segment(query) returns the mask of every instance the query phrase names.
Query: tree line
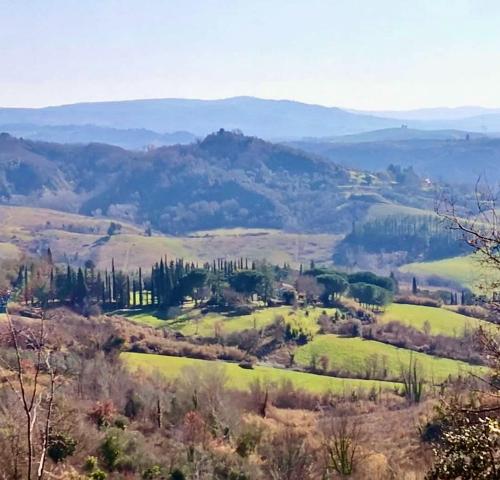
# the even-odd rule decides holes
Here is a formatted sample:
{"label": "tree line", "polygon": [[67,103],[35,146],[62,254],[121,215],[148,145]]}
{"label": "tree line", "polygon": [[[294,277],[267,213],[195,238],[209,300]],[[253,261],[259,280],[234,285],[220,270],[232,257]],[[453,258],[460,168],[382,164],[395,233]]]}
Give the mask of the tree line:
{"label": "tree line", "polygon": [[349,295],[365,306],[380,307],[390,302],[396,289],[394,278],[378,276],[370,272],[360,272],[348,274],[327,268],[317,268],[312,261],[307,270],[301,265],[299,270],[294,270],[286,263],[282,265],[273,265],[265,261],[251,261],[246,258],[231,260],[219,258],[201,265],[181,259],[161,258],[148,269],[139,268],[133,272],[125,272],[116,268],[113,258],[109,269],[99,270],[90,260],[80,267],[55,265],[49,248],[43,257],[21,266],[14,284],[16,295],[24,303],[46,307],[64,304],[85,309],[94,306],[106,310],[130,308],[153,307],[162,310],[181,305],[188,299],[197,303],[203,302],[224,307],[235,307],[257,299],[267,304],[277,297],[285,303],[292,304],[301,300],[307,303],[318,301],[330,306],[343,295]]}

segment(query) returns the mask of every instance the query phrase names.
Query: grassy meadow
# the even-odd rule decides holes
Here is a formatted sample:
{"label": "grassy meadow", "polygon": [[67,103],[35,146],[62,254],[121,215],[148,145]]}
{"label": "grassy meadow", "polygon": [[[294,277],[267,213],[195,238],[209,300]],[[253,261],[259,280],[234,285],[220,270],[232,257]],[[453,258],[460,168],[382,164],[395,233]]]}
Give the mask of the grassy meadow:
{"label": "grassy meadow", "polygon": [[363,376],[376,366],[380,371],[385,370],[389,378],[396,379],[401,379],[401,369],[408,366],[411,358],[416,360],[426,379],[430,381],[441,382],[450,376],[456,376],[460,374],[466,374],[471,371],[478,373],[486,371],[483,367],[472,366],[464,362],[436,357],[422,353],[415,352],[379,342],[358,337],[343,337],[336,335],[318,335],[312,341],[297,349],[295,360],[300,366],[311,366],[311,362],[314,356],[317,360],[322,356],[326,356],[329,360],[329,369],[340,372]]}
{"label": "grassy meadow", "polygon": [[465,331],[475,330],[481,326],[487,329],[491,329],[491,323],[478,319],[463,315],[445,308],[440,308],[416,305],[394,303],[388,306],[379,321],[386,323],[392,321],[397,321],[415,328],[420,331],[425,331],[426,321],[430,326],[430,335],[443,335],[453,337],[462,337]]}
{"label": "grassy meadow", "polygon": [[335,314],[335,308],[312,307],[296,309],[288,306],[262,308],[248,315],[231,316],[214,313],[202,314],[199,309],[189,309],[181,313],[173,319],[163,320],[155,316],[154,312],[148,313],[133,313],[127,316],[132,321],[154,327],[168,326],[177,330],[187,336],[197,335],[206,337],[213,336],[216,328],[220,329],[222,334],[228,334],[249,329],[261,329],[271,324],[277,316],[282,316],[288,325],[300,327],[307,332],[315,334],[319,328],[317,321],[323,312],[330,316]]}
{"label": "grassy meadow", "polygon": [[189,367],[199,370],[206,369],[213,371],[214,367],[218,365],[224,370],[227,377],[227,385],[232,388],[242,390],[248,390],[253,382],[259,380],[265,382],[279,384],[286,381],[291,381],[295,388],[301,389],[315,393],[322,393],[331,392],[340,394],[344,392],[348,393],[356,389],[368,390],[374,387],[392,389],[399,384],[391,382],[384,382],[368,380],[347,379],[317,375],[263,366],[257,366],[252,369],[244,369],[233,363],[186,358],[136,353],[122,353],[121,357],[129,368],[135,371],[139,370],[153,373],[157,372],[167,378],[174,379],[186,374]]}

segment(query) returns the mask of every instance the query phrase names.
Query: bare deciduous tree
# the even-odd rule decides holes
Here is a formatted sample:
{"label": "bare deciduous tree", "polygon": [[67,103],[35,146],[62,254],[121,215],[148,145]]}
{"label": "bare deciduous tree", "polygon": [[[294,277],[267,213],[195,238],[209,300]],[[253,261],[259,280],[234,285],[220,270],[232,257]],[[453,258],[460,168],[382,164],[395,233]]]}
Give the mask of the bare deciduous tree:
{"label": "bare deciduous tree", "polygon": [[359,460],[359,453],[361,437],[362,434],[359,419],[345,415],[341,415],[340,417],[332,418],[324,427],[323,441],[322,448],[324,456],[325,466],[325,473],[328,475],[337,474],[343,477],[351,475],[354,471]]}
{"label": "bare deciduous tree", "polygon": [[[17,471],[18,478],[42,480],[46,470],[46,461],[51,431],[57,379],[57,374],[51,362],[51,352],[47,345],[46,339],[45,320],[43,314],[36,329],[25,327],[17,328],[11,316],[7,311],[8,336],[14,352],[14,359],[11,363],[5,359],[1,359],[5,369],[10,373],[5,376],[5,380],[17,400],[24,419],[24,425],[19,438],[14,439],[17,443],[16,449],[19,456],[25,455],[26,472],[23,476]],[[16,462],[16,470],[20,466]]]}

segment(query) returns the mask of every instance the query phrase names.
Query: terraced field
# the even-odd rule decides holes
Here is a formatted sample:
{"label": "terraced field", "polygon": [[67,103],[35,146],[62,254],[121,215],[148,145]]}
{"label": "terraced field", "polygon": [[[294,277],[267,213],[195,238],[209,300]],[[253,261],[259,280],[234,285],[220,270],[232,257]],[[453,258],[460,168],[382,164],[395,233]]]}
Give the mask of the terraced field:
{"label": "terraced field", "polygon": [[216,328],[221,329],[223,334],[227,334],[254,328],[259,329],[271,324],[277,316],[283,316],[286,322],[292,326],[299,326],[312,334],[316,333],[319,328],[317,321],[319,317],[323,312],[330,316],[335,314],[335,308],[312,307],[305,309],[294,309],[290,306],[264,308],[249,315],[237,316],[228,316],[216,313],[210,313],[203,315],[199,309],[191,309],[172,320],[162,320],[149,313],[133,314],[127,317],[133,321],[155,327],[168,326],[176,329],[185,335],[213,336]]}
{"label": "terraced field", "polygon": [[493,328],[491,323],[454,312],[445,308],[439,308],[406,304],[395,304],[388,306],[385,312],[379,319],[383,322],[396,321],[413,327],[423,332],[427,321],[430,326],[430,335],[444,335],[454,337],[463,336],[464,332],[477,329],[481,326],[487,329]]}
{"label": "terraced field", "polygon": [[428,381],[441,382],[450,376],[465,375],[472,371],[477,374],[485,373],[484,367],[472,366],[464,362],[436,357],[429,355],[395,347],[390,345],[375,341],[363,339],[359,337],[342,337],[335,335],[318,335],[312,341],[297,349],[295,360],[299,365],[311,366],[313,356],[318,361],[321,356],[326,356],[329,361],[329,369],[346,374],[364,376],[375,369],[380,372],[385,371],[388,378],[401,379],[401,369],[408,366],[411,358],[417,361],[419,366]]}
{"label": "terraced field", "polygon": [[211,361],[187,358],[135,353],[122,353],[121,357],[133,371],[141,370],[152,373],[157,372],[166,377],[173,379],[177,378],[184,374],[187,368],[195,368],[198,372],[204,369],[213,370],[216,365],[221,367],[227,376],[228,386],[239,390],[247,390],[254,381],[259,380],[271,383],[279,384],[285,381],[290,381],[297,388],[316,393],[334,392],[339,394],[361,389],[368,390],[372,388],[394,389],[398,384],[391,382],[384,382],[368,380],[347,379],[331,377],[261,366],[257,366],[253,370],[243,369],[236,364],[217,361]]}

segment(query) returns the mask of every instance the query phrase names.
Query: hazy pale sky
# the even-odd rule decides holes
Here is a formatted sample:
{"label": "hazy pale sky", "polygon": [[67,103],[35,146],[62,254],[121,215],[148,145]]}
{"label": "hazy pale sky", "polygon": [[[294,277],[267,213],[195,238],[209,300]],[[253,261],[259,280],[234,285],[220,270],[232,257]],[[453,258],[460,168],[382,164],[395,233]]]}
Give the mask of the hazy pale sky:
{"label": "hazy pale sky", "polygon": [[399,109],[436,106],[480,105],[500,108],[500,0],[486,0],[172,0],[0,0],[0,106],[40,106],[87,101],[176,97],[199,98],[221,98],[240,95],[293,99],[313,103],[362,109]]}

